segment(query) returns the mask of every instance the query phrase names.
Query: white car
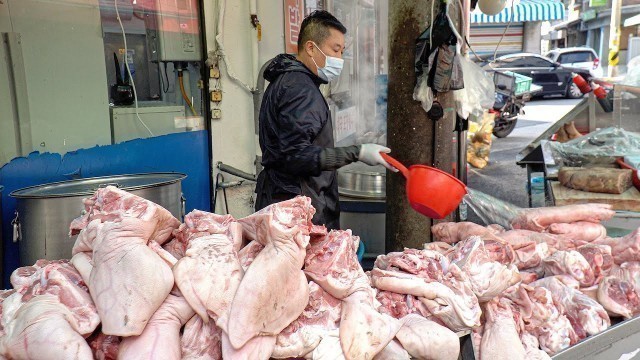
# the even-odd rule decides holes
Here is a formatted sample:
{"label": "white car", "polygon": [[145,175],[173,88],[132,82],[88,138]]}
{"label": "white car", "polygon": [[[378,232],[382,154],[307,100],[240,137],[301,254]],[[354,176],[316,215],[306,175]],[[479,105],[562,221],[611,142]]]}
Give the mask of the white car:
{"label": "white car", "polygon": [[569,67],[577,68],[587,70],[594,78],[600,78],[604,76],[603,70],[600,64],[600,60],[593,49],[586,47],[573,47],[569,48],[557,49],[552,50],[546,54],[546,57],[552,61],[556,62]]}

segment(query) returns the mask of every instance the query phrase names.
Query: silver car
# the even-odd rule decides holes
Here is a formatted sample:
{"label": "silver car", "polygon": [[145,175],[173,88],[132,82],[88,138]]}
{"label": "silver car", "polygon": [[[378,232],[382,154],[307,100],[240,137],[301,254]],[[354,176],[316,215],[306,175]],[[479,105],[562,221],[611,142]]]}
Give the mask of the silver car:
{"label": "silver car", "polygon": [[548,52],[545,56],[552,61],[569,67],[583,69],[589,72],[594,78],[601,78],[604,74],[603,70],[600,64],[600,60],[593,49],[586,47],[570,47],[572,48],[555,49]]}

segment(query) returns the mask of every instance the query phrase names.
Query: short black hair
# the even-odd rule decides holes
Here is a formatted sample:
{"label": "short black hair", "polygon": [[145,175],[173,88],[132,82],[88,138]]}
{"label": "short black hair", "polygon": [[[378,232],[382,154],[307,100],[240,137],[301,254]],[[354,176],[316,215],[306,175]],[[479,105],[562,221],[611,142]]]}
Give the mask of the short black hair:
{"label": "short black hair", "polygon": [[337,18],[327,11],[321,10],[314,11],[305,18],[302,23],[298,39],[298,46],[299,51],[307,41],[314,41],[319,46],[324,40],[328,38],[330,34],[329,29],[332,28],[337,30],[346,35],[347,29]]}

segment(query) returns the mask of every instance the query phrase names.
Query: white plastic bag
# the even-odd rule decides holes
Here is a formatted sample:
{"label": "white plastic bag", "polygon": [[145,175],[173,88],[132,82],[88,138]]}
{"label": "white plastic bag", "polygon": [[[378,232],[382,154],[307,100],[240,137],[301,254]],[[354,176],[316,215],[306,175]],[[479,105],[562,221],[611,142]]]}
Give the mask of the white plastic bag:
{"label": "white plastic bag", "polygon": [[481,117],[484,111],[492,108],[495,101],[495,86],[492,76],[466,57],[460,56],[460,60],[463,72],[465,88],[463,89],[454,91],[454,96],[457,112],[460,117],[467,119],[472,114]]}
{"label": "white plastic bag", "polygon": [[422,107],[427,113],[431,109],[433,102],[433,98],[434,98],[432,89],[428,85],[428,73],[424,73],[420,76],[414,89],[413,99],[421,102]]}

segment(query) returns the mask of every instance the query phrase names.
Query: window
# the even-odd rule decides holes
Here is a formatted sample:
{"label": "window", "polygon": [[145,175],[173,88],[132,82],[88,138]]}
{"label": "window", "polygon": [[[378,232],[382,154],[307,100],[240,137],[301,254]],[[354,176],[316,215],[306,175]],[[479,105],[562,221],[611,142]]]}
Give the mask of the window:
{"label": "window", "polygon": [[528,66],[533,67],[550,67],[554,64],[552,62],[543,58],[533,57],[528,57],[527,60]]}
{"label": "window", "polygon": [[514,57],[510,58],[507,58],[502,60],[503,65],[501,65],[501,67],[510,68],[521,68],[530,66],[529,63],[528,58],[524,57]]}
{"label": "window", "polygon": [[582,51],[580,52],[575,52],[563,54],[559,56],[559,62],[563,64],[572,63],[592,62],[594,59],[593,53],[589,51]]}

